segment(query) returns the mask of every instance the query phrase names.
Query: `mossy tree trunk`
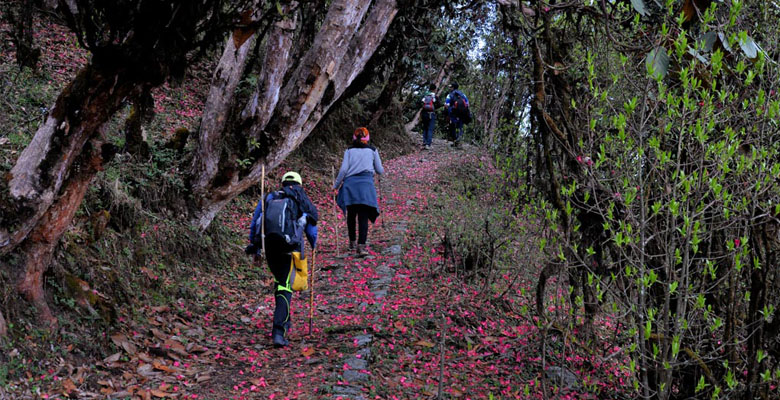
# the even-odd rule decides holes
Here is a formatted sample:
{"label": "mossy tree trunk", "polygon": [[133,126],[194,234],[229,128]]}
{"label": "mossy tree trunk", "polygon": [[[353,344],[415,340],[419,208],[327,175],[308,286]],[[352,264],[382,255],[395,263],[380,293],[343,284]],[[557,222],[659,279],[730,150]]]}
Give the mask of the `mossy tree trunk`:
{"label": "mossy tree trunk", "polygon": [[9,176],[8,190],[10,194],[9,202],[4,204],[3,225],[12,228],[4,233],[6,238],[0,251],[6,252],[18,247],[22,256],[22,263],[16,272],[19,277],[17,289],[23,296],[34,304],[43,323],[52,327],[56,321],[45,301],[43,286],[43,274],[50,264],[55,247],[80,205],[90,181],[102,166],[105,150],[99,137],[100,127],[120,108],[125,98],[140,90],[141,85],[129,79],[126,71],[105,71],[91,64],[82,70],[58,98],[46,122],[37,131],[32,141],[21,154]]}
{"label": "mossy tree trunk", "polygon": [[227,26],[223,21],[229,21],[246,2],[241,1],[225,2],[218,0],[156,2],[143,4],[103,2],[88,0],[70,0],[58,10],[76,35],[80,44],[92,53],[91,60],[59,95],[46,120],[20,155],[10,172],[0,184],[0,256],[16,250],[20,263],[12,271],[18,278],[16,289],[37,308],[42,324],[56,326],[56,319],[46,302],[43,281],[58,242],[71,222],[82,201],[92,179],[114,153],[113,146],[103,144],[101,128],[129,99],[144,99],[150,89],[161,84],[170,76],[182,76],[195,50],[206,48],[222,38]]}
{"label": "mossy tree trunk", "polygon": [[7,324],[2,312],[1,310],[0,313],[0,337],[8,336],[7,335]]}
{"label": "mossy tree trunk", "polygon": [[[363,69],[382,41],[398,10],[396,0],[379,0],[372,3],[358,0],[336,0],[331,2],[325,18],[310,47],[304,51],[294,48],[294,34],[298,20],[289,17],[276,24],[266,39],[266,51],[257,88],[235,123],[226,125],[221,129],[211,129],[207,135],[201,134],[190,177],[193,195],[191,199],[191,223],[201,229],[208,227],[216,214],[231,199],[260,181],[262,167],[273,168],[279,165],[311,132],[327,111]],[[215,102],[203,112],[213,121],[228,120],[231,109]],[[225,86],[227,70],[217,70],[212,87]],[[222,59],[233,57],[230,65],[237,65],[241,60],[227,54]],[[304,54],[299,60],[290,58],[290,54]],[[234,67],[232,74],[240,68]]]}
{"label": "mossy tree trunk", "polygon": [[90,183],[98,171],[102,169],[105,161],[113,155],[112,146],[103,143],[102,137],[96,137],[88,142],[85,151],[80,154],[71,174],[64,184],[63,189],[53,204],[45,213],[21,247],[24,258],[23,268],[19,271],[21,275],[17,288],[19,292],[37,308],[41,322],[50,327],[56,327],[57,321],[46,302],[43,284],[43,276],[52,260],[53,254],[57,244],[68,227],[81,204]]}

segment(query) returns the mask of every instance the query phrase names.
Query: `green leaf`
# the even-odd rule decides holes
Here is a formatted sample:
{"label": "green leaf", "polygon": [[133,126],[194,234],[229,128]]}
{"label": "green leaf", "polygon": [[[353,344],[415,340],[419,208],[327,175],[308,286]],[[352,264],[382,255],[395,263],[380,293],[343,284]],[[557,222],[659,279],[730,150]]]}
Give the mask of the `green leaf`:
{"label": "green leaf", "polygon": [[647,10],[647,9],[643,1],[644,0],[631,0],[631,3],[635,10],[642,16],[649,16],[650,14]]}
{"label": "green leaf", "polygon": [[657,79],[660,79],[666,76],[668,72],[669,58],[667,51],[664,47],[657,47],[649,52],[646,58],[646,66],[649,74]]}

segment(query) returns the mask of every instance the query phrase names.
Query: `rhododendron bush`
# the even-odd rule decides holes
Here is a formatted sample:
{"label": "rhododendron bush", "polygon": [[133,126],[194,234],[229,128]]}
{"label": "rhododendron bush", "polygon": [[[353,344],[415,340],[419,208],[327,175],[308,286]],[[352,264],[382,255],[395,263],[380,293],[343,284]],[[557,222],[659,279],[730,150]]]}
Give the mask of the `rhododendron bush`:
{"label": "rhododendron bush", "polygon": [[[501,154],[508,177],[520,170],[530,184],[530,201],[545,210],[546,224],[554,233],[539,246],[548,257],[537,286],[537,312],[554,325],[573,320],[582,330],[578,336],[599,335],[594,325],[605,312],[620,319],[619,344],[629,358],[635,396],[658,398],[722,397],[765,398],[775,396],[779,380],[780,286],[777,265],[780,200],[778,151],[780,104],[776,86],[780,73],[777,48],[779,8],[765,3],[688,1],[565,4],[544,9],[539,2],[503,2],[506,28],[515,34],[515,41],[528,45],[516,56],[527,64],[532,82],[527,89],[530,133],[520,140],[511,132],[503,136]],[[549,312],[545,293],[554,290],[561,279],[567,279],[569,316],[562,320]],[[528,26],[534,26],[539,35],[528,37]]]}

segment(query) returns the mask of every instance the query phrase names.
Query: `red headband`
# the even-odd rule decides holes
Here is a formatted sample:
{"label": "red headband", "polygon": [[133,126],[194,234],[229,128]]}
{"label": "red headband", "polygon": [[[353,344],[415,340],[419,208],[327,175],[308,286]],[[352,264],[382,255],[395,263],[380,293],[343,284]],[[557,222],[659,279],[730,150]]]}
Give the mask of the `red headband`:
{"label": "red headband", "polygon": [[352,137],[353,141],[360,139],[361,142],[366,143],[368,142],[370,137],[368,129],[364,127],[359,127],[354,132]]}

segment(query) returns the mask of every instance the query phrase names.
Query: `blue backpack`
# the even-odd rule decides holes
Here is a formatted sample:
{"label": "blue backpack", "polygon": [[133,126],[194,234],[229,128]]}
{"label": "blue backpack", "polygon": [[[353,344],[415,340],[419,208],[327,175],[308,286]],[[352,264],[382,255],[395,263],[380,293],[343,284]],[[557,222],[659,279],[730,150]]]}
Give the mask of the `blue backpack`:
{"label": "blue backpack", "polygon": [[[296,225],[299,212],[297,203],[294,198],[283,191],[277,191],[272,194],[266,202],[263,217],[266,244],[287,252],[297,248],[300,244],[301,238],[296,235]],[[254,237],[261,237],[257,233]]]}

